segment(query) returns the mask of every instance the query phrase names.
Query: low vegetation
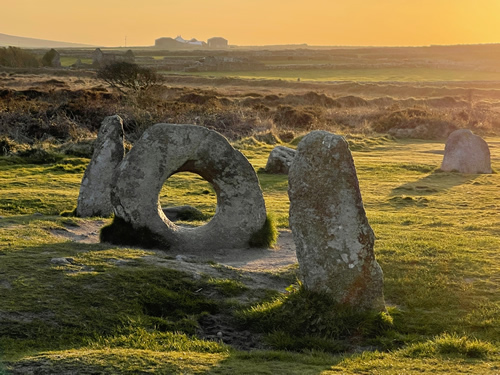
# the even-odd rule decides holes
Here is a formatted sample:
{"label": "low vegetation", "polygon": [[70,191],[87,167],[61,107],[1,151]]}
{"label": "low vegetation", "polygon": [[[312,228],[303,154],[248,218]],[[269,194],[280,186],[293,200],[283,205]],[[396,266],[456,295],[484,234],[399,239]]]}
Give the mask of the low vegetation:
{"label": "low vegetation", "polygon": [[[360,97],[347,95],[336,97],[311,91],[300,93],[276,95],[235,95],[220,91],[158,86],[126,96],[98,86],[75,90],[64,89],[65,81],[59,80],[64,86],[54,89],[52,80],[44,80],[36,88],[15,90],[7,89],[0,91],[0,154],[14,153],[18,150],[30,148],[40,149],[41,143],[49,141],[64,148],[65,153],[80,156],[90,156],[91,148],[86,146],[89,138],[94,138],[104,116],[119,114],[123,119],[127,140],[133,144],[147,127],[159,122],[176,123],[194,123],[217,131],[234,141],[252,137],[262,143],[275,144],[281,142],[288,142],[299,135],[315,129],[323,129],[344,134],[376,135],[387,133],[396,138],[443,139],[452,131],[459,128],[468,128],[480,135],[494,135],[500,132],[500,119],[496,108],[499,102],[495,97],[488,102],[469,101],[465,98],[438,100],[381,98],[366,100]],[[97,81],[88,81],[95,85]]]}
{"label": "low vegetation", "polygon": [[[74,207],[86,159],[60,155],[61,160],[34,164],[20,157],[6,156],[0,158],[0,211],[1,297],[3,302],[0,344],[3,367],[11,372],[65,373],[87,371],[105,373],[151,371],[158,373],[281,373],[312,374],[376,372],[494,373],[500,364],[500,304],[496,274],[500,268],[497,252],[499,241],[497,207],[499,175],[466,175],[438,172],[443,142],[350,136],[354,156],[367,214],[377,236],[375,252],[385,274],[385,295],[389,312],[382,314],[363,314],[339,308],[325,297],[305,292],[297,281],[297,268],[266,272],[268,279],[293,284],[286,288],[252,284],[253,273],[195,259],[178,261],[173,254],[135,248],[121,248],[109,244],[72,242],[60,235],[103,220],[62,217],[56,214]],[[175,204],[190,204],[207,213],[213,208],[213,197],[194,174],[185,174],[166,186],[165,197]],[[282,228],[287,226],[287,176],[259,174],[268,208]],[[241,142],[240,147],[257,170],[263,166],[272,145]],[[494,169],[499,170],[500,138],[486,138],[491,147]]]}
{"label": "low vegetation", "polygon": [[39,57],[30,51],[15,47],[12,46],[0,48],[0,66],[11,67],[19,67],[23,68],[32,67],[39,67],[40,65]]}
{"label": "low vegetation", "polygon": [[160,84],[162,80],[162,76],[158,75],[155,71],[150,68],[140,66],[134,63],[122,61],[112,63],[108,64],[99,69],[97,74],[97,78],[101,79],[112,87],[117,89],[122,93],[126,93],[126,90],[138,91],[145,90]]}
{"label": "low vegetation", "polygon": [[[498,197],[500,175],[464,175],[439,171],[447,131],[467,127],[484,136],[490,147],[494,171],[500,171],[500,121],[498,115],[500,96],[495,83],[427,84],[310,84],[302,82],[233,80],[218,78],[172,77],[163,85],[125,95],[102,85],[94,75],[44,76],[18,72],[0,73],[0,341],[0,372],[53,374],[91,373],[324,374],[462,373],[491,374],[500,370],[500,279]],[[126,234],[128,228],[112,219],[72,217],[83,173],[92,153],[92,142],[104,116],[118,114],[123,118],[129,149],[147,127],[156,122],[195,123],[221,132],[249,159],[258,174],[269,216],[264,228],[254,236],[255,246],[271,246],[276,239],[276,229],[288,230],[287,176],[261,173],[270,152],[277,143],[295,148],[302,135],[313,129],[326,129],[346,136],[353,154],[367,215],[376,235],[375,253],[384,272],[387,313],[363,314],[336,306],[324,296],[310,293],[302,288],[296,263],[276,269],[253,270],[225,266],[214,259],[202,259],[156,250],[153,237],[145,231],[136,244],[153,241],[149,248],[125,247],[97,242],[98,231],[107,225]],[[201,212],[201,216],[181,218],[180,225],[203,225],[216,213],[216,195],[209,183],[193,173],[179,173],[168,178],[159,196],[161,206],[191,205]]]}

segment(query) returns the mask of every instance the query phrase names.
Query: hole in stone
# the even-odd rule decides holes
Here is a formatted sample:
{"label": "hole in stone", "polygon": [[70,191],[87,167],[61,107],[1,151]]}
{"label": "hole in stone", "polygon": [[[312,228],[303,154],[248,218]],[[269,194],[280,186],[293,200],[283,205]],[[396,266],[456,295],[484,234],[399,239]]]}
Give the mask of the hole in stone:
{"label": "hole in stone", "polygon": [[207,223],[215,215],[217,204],[217,195],[212,185],[198,174],[189,172],[179,172],[169,177],[164,183],[159,195],[160,204],[165,214],[170,221],[175,222],[185,222],[195,225],[202,225]]}

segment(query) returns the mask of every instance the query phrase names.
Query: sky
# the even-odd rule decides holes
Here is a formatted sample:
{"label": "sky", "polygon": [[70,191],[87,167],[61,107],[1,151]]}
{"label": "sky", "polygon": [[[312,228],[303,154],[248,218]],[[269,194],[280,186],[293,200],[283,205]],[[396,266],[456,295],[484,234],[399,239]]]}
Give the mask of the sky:
{"label": "sky", "polygon": [[500,0],[253,0],[85,0],[81,1],[61,0],[0,0],[0,33],[18,36],[104,46],[151,46],[156,38],[181,36],[186,39],[194,38],[206,41],[209,37],[219,36],[228,39],[229,44],[245,46],[255,45],[296,44],[343,46],[415,46],[437,44],[500,43]]}

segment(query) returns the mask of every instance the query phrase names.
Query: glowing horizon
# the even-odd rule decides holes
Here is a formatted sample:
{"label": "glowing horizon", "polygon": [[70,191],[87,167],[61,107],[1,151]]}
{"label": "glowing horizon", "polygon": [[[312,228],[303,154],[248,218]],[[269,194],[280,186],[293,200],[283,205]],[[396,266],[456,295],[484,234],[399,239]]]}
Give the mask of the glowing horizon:
{"label": "glowing horizon", "polygon": [[84,3],[74,3],[61,0],[48,0],[44,3],[27,0],[19,0],[4,7],[0,33],[24,37],[105,46],[124,46],[137,46],[152,46],[157,38],[182,36],[186,39],[194,38],[206,41],[209,37],[220,36],[226,38],[230,44],[243,46],[252,45],[303,44],[322,46],[407,46],[500,43],[500,24],[497,20],[500,13],[500,1],[496,0],[351,0],[348,4],[335,0],[312,0],[308,1],[290,0],[186,0],[182,1],[144,0],[139,8],[133,0],[110,0],[106,1],[88,0]]}

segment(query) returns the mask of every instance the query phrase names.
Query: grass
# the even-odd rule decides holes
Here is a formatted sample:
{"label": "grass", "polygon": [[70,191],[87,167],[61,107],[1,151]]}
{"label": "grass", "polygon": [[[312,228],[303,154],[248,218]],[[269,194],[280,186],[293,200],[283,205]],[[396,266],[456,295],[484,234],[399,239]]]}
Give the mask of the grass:
{"label": "grass", "polygon": [[347,351],[350,345],[385,335],[387,331],[393,328],[392,318],[388,313],[359,312],[354,309],[339,306],[326,295],[307,291],[300,283],[298,287],[288,287],[288,294],[279,296],[273,300],[251,306],[236,313],[242,327],[259,332],[267,333],[266,341],[275,349],[301,351],[305,348],[335,352]]}
{"label": "grass", "polygon": [[[77,57],[67,56],[62,56],[60,59],[62,68],[63,67],[68,67],[76,63],[78,59]],[[93,60],[90,58],[80,58],[81,62],[85,64],[92,64]]]}
{"label": "grass", "polygon": [[270,248],[274,246],[277,241],[278,234],[277,225],[273,215],[268,214],[264,223],[261,229],[253,233],[249,241],[249,245],[252,247]]}
{"label": "grass", "polygon": [[[453,69],[444,69],[424,67],[419,68],[395,67],[390,68],[365,68],[359,69],[355,68],[305,69],[280,69],[262,70],[222,72],[215,71],[211,72],[186,73],[184,74],[206,77],[234,77],[250,79],[273,79],[292,80],[296,81],[299,77],[301,81],[346,81],[369,82],[395,81],[402,82],[421,82],[446,81],[450,82],[471,81],[496,81],[500,80],[500,73]],[[176,76],[184,73],[176,72]],[[167,76],[170,74],[165,72]]]}
{"label": "grass", "polygon": [[[323,298],[304,295],[297,286],[281,293],[252,290],[246,283],[250,274],[213,263],[201,264],[185,262],[184,271],[171,269],[173,254],[101,244],[88,244],[67,241],[53,232],[90,224],[99,219],[65,218],[56,214],[74,208],[82,175],[81,159],[67,158],[47,164],[28,164],[4,157],[0,159],[0,314],[0,355],[2,366],[13,372],[68,373],[74,372],[115,373],[153,372],[158,373],[251,374],[328,374],[459,373],[492,374],[500,372],[500,221],[498,214],[500,175],[465,175],[439,172],[444,146],[442,142],[416,140],[369,142],[354,139],[360,148],[353,154],[367,215],[376,235],[375,252],[385,276],[384,291],[389,313],[388,320],[358,316],[356,321],[348,321],[357,314],[343,314]],[[206,317],[218,318],[238,331],[249,330],[253,337],[261,337],[270,350],[240,351],[216,341],[195,337]],[[213,192],[195,175],[186,173],[166,187],[164,199],[175,204],[192,204],[209,214],[215,207]],[[288,217],[287,176],[259,174],[268,210],[273,213],[279,226],[286,227]],[[271,146],[260,144],[242,149],[256,170],[264,166]],[[494,170],[500,170],[500,138],[485,138],[490,145]],[[211,274],[189,271],[193,267],[201,267]],[[56,263],[62,257],[67,263]]]}
{"label": "grass", "polygon": [[161,206],[181,206],[187,204],[196,208],[209,218],[214,215],[217,203],[217,199],[215,191],[211,185],[199,175],[189,172],[181,172],[170,177],[164,184],[159,197]]}

